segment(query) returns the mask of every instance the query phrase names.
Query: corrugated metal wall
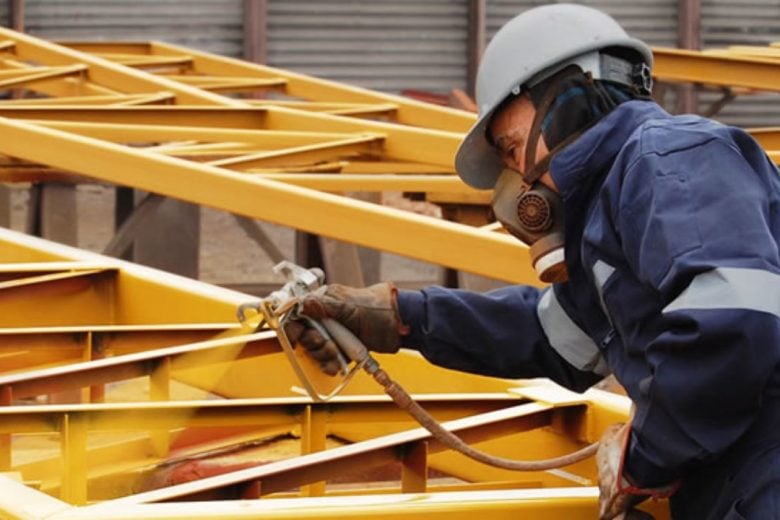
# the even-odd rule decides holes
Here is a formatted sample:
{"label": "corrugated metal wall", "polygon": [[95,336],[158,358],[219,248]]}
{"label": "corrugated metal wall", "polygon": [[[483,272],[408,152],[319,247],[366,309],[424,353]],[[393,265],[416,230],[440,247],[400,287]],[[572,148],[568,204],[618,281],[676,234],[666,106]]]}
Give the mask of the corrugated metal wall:
{"label": "corrugated metal wall", "polygon": [[77,40],[145,40],[157,39],[231,56],[241,56],[243,52],[243,0],[153,0],[26,0],[25,5],[25,21],[26,31],[33,35],[54,39]]}
{"label": "corrugated metal wall", "polygon": [[[613,16],[626,30],[631,35],[641,39],[652,45],[667,46],[677,46],[677,0],[591,0],[575,2],[584,5],[588,5],[599,9]],[[487,34],[489,38],[509,19],[523,11],[536,6],[548,4],[557,2],[551,2],[527,0],[487,0]]]}
{"label": "corrugated metal wall", "polygon": [[[780,0],[702,0],[701,13],[701,26],[702,48],[721,48],[730,45],[766,45],[775,41],[780,41]],[[740,126],[780,126],[780,94],[762,94],[758,95],[743,96],[732,102],[718,114],[717,119]],[[715,94],[702,95],[702,108],[717,98]]]}
{"label": "corrugated metal wall", "polygon": [[383,91],[398,91],[410,88],[448,93],[451,88],[465,88],[467,79],[467,48],[468,0],[351,0],[335,1],[301,0],[270,0],[268,7],[268,64]]}

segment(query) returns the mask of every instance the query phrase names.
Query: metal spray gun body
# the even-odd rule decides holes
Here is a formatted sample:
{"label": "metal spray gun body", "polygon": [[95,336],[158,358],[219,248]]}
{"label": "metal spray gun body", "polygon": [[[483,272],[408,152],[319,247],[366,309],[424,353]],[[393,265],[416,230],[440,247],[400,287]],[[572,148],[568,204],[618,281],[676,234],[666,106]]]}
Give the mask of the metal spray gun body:
{"label": "metal spray gun body", "polygon": [[[254,302],[242,304],[237,311],[238,320],[243,324],[250,324],[257,328],[266,325],[276,332],[283,350],[299,380],[310,397],[317,402],[327,401],[342,391],[360,369],[364,368],[370,372],[371,364],[376,365],[363,344],[355,335],[340,323],[332,319],[314,320],[301,313],[302,301],[305,296],[325,289],[323,271],[317,268],[307,269],[288,261],[282,261],[273,268],[275,273],[284,275],[287,280],[283,287],[271,293],[266,297]],[[340,381],[332,390],[325,392],[318,389],[301,364],[286,333],[284,324],[289,320],[298,320],[315,329],[325,338],[330,337],[339,348]],[[247,315],[251,309],[259,318],[256,324]]]}

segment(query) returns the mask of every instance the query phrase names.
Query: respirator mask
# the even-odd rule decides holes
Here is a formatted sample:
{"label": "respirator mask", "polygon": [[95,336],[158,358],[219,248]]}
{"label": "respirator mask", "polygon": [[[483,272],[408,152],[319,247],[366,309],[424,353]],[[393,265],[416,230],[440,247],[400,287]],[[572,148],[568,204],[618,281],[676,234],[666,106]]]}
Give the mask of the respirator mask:
{"label": "respirator mask", "polygon": [[563,202],[560,196],[539,182],[527,183],[519,172],[511,169],[503,169],[495,186],[493,199],[491,203],[495,217],[508,232],[530,247],[532,263],[536,273],[542,281],[549,283],[565,282],[568,277],[565,263],[564,248],[564,233]]}

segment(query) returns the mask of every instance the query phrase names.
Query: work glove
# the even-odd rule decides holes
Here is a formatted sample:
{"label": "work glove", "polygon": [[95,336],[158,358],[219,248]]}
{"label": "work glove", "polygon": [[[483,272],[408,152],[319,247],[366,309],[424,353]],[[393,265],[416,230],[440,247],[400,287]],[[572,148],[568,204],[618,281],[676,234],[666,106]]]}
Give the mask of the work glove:
{"label": "work glove", "polygon": [[633,485],[623,472],[623,467],[627,445],[631,430],[631,424],[615,424],[609,427],[602,436],[596,456],[600,490],[599,503],[599,520],[652,520],[652,515],[633,508],[649,497],[660,498],[668,498],[678,489],[679,483],[657,488],[644,489]]}
{"label": "work glove", "polygon": [[[399,350],[402,336],[408,333],[408,328],[402,324],[397,306],[397,290],[392,283],[378,283],[365,288],[357,288],[336,284],[331,284],[316,292],[306,295],[302,301],[301,310],[302,314],[316,321],[325,318],[332,318],[348,328],[370,350],[383,353],[394,353]],[[309,326],[304,320],[289,320],[285,326],[285,330],[291,343],[300,343],[311,357],[318,362],[322,371],[329,375],[337,375],[341,369],[338,357],[338,348],[330,338],[325,338],[319,329]]]}

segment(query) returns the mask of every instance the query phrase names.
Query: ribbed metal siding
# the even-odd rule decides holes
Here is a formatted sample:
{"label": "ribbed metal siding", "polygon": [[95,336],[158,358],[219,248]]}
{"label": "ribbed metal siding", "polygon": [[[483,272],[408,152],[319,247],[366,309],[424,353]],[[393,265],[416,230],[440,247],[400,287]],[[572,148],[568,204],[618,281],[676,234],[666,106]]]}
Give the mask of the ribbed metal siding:
{"label": "ribbed metal siding", "polygon": [[[766,45],[775,41],[780,41],[780,2],[774,0],[703,0],[701,10],[701,23],[702,45],[704,49],[726,47],[730,45]],[[741,97],[727,105],[716,117],[724,122],[744,127],[757,126],[780,126],[780,94],[763,94]],[[703,107],[718,97],[714,94],[702,95]]]}
{"label": "ribbed metal siding", "polygon": [[397,92],[407,88],[446,93],[455,87],[466,88],[468,0],[341,0],[270,0],[268,6],[268,61],[271,65],[378,90]]}
{"label": "ribbed metal siding", "polygon": [[25,22],[27,33],[51,39],[84,40],[159,40],[180,44],[229,56],[241,56],[243,51],[243,0],[192,0],[185,2],[173,0],[27,0],[25,4]]}
{"label": "ribbed metal siding", "polygon": [[7,1],[0,1],[0,25],[6,27],[10,27],[11,23],[10,16],[9,6]]}
{"label": "ribbed metal siding", "polygon": [[[615,18],[630,36],[638,38],[653,46],[677,47],[678,33],[678,0],[592,0],[576,2],[599,9]],[[526,0],[487,0],[487,35],[489,40],[501,26],[517,14],[536,6],[557,3]],[[675,93],[669,90],[662,101],[663,106],[670,110],[675,106]]]}
{"label": "ribbed metal siding", "polygon": [[[616,19],[631,36],[641,39],[650,45],[667,46],[677,46],[677,0],[592,0],[575,2],[579,4],[591,6],[607,13]],[[559,2],[544,2],[528,0],[487,0],[487,34],[489,38],[506,22],[514,16],[532,7]]]}

